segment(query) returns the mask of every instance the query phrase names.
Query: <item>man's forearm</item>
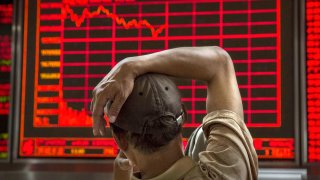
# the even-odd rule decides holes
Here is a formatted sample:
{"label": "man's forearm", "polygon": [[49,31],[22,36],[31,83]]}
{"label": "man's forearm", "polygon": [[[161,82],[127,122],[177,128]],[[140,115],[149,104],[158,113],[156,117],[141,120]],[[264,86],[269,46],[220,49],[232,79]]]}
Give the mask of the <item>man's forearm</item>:
{"label": "man's forearm", "polygon": [[230,63],[230,59],[225,51],[221,48],[211,46],[213,47],[185,47],[172,49],[151,54],[135,57],[133,57],[133,67],[136,71],[137,75],[139,75],[150,72],[156,73],[160,73],[178,77],[189,78],[207,81],[207,82],[213,79],[217,72],[225,70],[223,66],[228,63]]}

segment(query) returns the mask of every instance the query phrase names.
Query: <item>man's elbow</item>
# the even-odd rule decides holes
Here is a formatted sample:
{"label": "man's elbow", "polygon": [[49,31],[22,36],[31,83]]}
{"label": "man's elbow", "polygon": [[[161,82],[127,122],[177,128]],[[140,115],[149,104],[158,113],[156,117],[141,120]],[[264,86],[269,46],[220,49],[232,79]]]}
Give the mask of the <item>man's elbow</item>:
{"label": "man's elbow", "polygon": [[217,60],[218,58],[219,63],[222,67],[222,68],[232,65],[233,67],[233,63],[231,58],[228,52],[222,48],[218,46],[213,46],[214,50],[217,55]]}
{"label": "man's elbow", "polygon": [[230,72],[234,72],[234,68],[232,60],[228,52],[222,48],[217,46],[213,46],[211,47],[210,47],[214,54],[214,58],[211,57],[210,59],[213,60],[210,62],[214,63],[211,65],[215,66],[216,70],[216,71],[213,76],[220,74],[224,74]]}

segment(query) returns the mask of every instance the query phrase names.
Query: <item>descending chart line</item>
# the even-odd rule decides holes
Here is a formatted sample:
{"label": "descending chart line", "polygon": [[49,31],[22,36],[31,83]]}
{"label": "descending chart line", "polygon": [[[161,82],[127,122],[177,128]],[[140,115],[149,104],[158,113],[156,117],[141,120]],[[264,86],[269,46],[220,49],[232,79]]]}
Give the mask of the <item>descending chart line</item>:
{"label": "descending chart line", "polygon": [[117,23],[118,25],[122,25],[125,29],[128,29],[133,27],[137,28],[146,27],[150,29],[152,37],[158,37],[159,35],[167,26],[166,24],[162,25],[161,24],[159,28],[156,28],[152,25],[146,20],[139,20],[133,19],[129,21],[126,21],[126,20],[111,12],[103,6],[102,5],[98,6],[97,10],[92,12],[89,11],[88,8],[84,8],[81,15],[76,14],[71,8],[70,5],[66,4],[62,7],[61,11],[61,15],[63,19],[66,19],[69,15],[71,20],[75,23],[77,27],[80,27],[83,22],[84,22],[86,18],[91,18],[101,14],[102,13],[106,15],[106,17],[111,19]]}

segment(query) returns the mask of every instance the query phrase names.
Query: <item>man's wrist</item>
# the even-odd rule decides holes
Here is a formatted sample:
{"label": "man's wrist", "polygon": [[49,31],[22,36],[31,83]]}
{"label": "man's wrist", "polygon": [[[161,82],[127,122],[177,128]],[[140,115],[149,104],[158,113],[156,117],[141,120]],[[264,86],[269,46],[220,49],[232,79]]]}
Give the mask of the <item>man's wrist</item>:
{"label": "man's wrist", "polygon": [[146,69],[145,62],[146,61],[144,61],[139,58],[141,56],[137,56],[135,57],[131,57],[125,60],[126,61],[123,65],[125,66],[126,70],[132,74],[133,78],[135,78],[139,76],[148,72]]}

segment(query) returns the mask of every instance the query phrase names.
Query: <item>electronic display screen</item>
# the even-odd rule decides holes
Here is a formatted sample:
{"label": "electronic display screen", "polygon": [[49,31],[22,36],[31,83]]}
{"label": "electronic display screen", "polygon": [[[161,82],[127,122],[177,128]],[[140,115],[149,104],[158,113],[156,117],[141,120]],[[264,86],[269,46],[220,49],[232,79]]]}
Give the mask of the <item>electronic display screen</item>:
{"label": "electronic display screen", "polygon": [[[183,46],[220,46],[230,53],[233,60],[244,107],[245,121],[254,139],[254,144],[260,160],[295,160],[294,127],[292,108],[292,69],[293,59],[288,50],[293,43],[290,39],[292,34],[292,13],[289,8],[282,9],[283,4],[291,6],[292,1],[268,0],[257,1],[243,0],[181,0],[177,1],[99,0],[25,0],[24,4],[23,47],[20,111],[19,152],[18,156],[22,158],[27,157],[115,157],[118,151],[109,129],[106,137],[92,137],[92,120],[89,108],[92,96],[92,90],[113,66],[126,57],[135,56]],[[188,118],[184,126],[183,135],[187,139],[195,128],[199,126],[205,114],[206,87],[203,82],[192,80],[182,80],[177,83],[182,95],[182,99],[188,110]]]}
{"label": "electronic display screen", "polygon": [[320,20],[319,16],[320,12],[320,0],[311,0],[306,2],[306,61],[307,83],[307,107],[308,143],[308,162],[320,162],[320,78],[319,74],[320,66]]}
{"label": "electronic display screen", "polygon": [[0,159],[7,159],[8,155],[8,129],[9,107],[9,103],[10,81],[11,59],[11,36],[12,16],[13,14],[12,1],[1,1],[0,4]]}

